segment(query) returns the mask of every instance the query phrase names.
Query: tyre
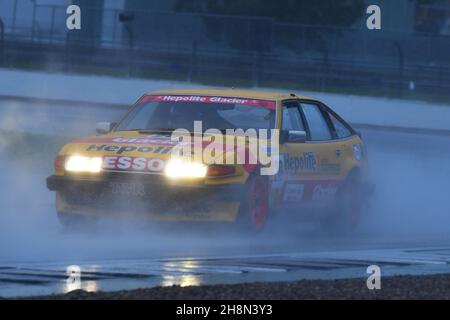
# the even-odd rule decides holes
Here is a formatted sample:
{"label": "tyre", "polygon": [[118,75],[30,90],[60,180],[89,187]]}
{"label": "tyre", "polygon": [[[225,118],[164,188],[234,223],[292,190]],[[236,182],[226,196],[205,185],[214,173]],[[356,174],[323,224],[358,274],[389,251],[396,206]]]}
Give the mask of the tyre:
{"label": "tyre", "polygon": [[238,220],[240,226],[248,230],[259,231],[265,227],[269,216],[269,190],[268,179],[257,174],[250,176],[246,184],[245,191],[242,198],[239,211]]}
{"label": "tyre", "polygon": [[352,174],[347,178],[338,191],[336,195],[336,200],[333,208],[331,208],[325,216],[321,217],[319,222],[322,229],[325,231],[336,234],[347,234],[353,232],[358,227],[360,220],[363,207],[361,181],[358,174]]}

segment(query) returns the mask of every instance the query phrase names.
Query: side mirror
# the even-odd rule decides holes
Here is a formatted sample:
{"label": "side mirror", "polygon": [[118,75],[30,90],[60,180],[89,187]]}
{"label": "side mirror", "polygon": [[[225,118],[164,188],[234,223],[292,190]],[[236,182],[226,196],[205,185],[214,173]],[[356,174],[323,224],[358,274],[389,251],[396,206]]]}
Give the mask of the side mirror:
{"label": "side mirror", "polygon": [[287,142],[294,143],[305,143],[306,141],[307,135],[305,131],[289,130],[282,130],[280,134],[280,143],[283,144]]}
{"label": "side mirror", "polygon": [[105,134],[110,132],[113,128],[115,124],[114,123],[106,122],[98,122],[96,125],[96,132],[99,134]]}

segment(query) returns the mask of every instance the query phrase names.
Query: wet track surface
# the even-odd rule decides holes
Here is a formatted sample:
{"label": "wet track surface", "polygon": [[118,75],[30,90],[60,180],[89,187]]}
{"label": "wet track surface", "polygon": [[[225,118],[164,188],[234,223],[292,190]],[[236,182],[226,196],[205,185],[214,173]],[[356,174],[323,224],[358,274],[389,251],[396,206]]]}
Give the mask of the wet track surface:
{"label": "wet track surface", "polygon": [[186,286],[209,284],[272,281],[291,281],[301,279],[317,279],[364,278],[368,276],[366,272],[368,266],[375,264],[381,268],[383,276],[402,274],[422,275],[440,273],[450,273],[450,247],[396,249],[384,249],[299,253],[245,255],[216,257],[140,259],[86,261],[77,265],[82,269],[81,282],[75,283],[69,279],[67,273],[68,263],[29,263],[0,265],[0,296],[18,296],[43,295],[68,292],[77,289],[83,289],[89,291],[111,291],[146,287],[179,285]]}
{"label": "wet track surface", "polygon": [[[106,222],[97,231],[78,234],[67,234],[60,227],[54,215],[54,195],[46,190],[44,180],[50,172],[20,168],[7,161],[0,162],[2,182],[0,229],[0,296],[37,295],[64,292],[75,288],[67,281],[66,268],[70,265],[79,265],[82,270],[82,288],[88,290],[114,290],[175,284],[188,285],[258,281],[287,281],[305,278],[332,278],[367,277],[366,268],[373,263],[381,266],[383,275],[448,273],[450,260],[450,200],[447,187],[450,170],[446,163],[450,163],[450,137],[376,131],[362,131],[368,147],[371,166],[371,177],[377,186],[376,194],[359,229],[354,234],[344,237],[335,237],[317,233],[308,226],[296,226],[276,225],[259,235],[244,235],[233,232],[203,228],[196,230],[170,229],[120,222],[118,227]],[[71,106],[62,110],[58,106],[36,105],[20,102],[2,102],[0,104],[0,128],[55,135],[76,136],[92,133],[95,122],[115,120],[122,113],[118,109]]]}

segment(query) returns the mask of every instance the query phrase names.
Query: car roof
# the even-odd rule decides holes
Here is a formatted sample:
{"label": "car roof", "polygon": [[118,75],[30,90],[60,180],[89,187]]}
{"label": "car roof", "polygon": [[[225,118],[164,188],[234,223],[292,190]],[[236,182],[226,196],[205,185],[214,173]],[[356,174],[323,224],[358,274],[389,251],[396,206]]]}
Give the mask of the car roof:
{"label": "car roof", "polygon": [[153,95],[157,94],[184,95],[196,95],[233,97],[240,98],[256,99],[267,100],[275,100],[286,99],[299,98],[311,100],[316,100],[306,97],[297,95],[293,96],[289,93],[283,92],[276,92],[257,90],[226,89],[213,89],[195,88],[190,89],[176,89],[160,90],[146,93]]}

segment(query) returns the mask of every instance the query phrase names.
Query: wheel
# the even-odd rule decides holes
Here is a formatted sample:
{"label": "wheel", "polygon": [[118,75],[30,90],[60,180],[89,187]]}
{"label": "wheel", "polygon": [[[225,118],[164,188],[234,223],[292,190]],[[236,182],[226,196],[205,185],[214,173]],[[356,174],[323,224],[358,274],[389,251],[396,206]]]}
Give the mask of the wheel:
{"label": "wheel", "polygon": [[241,201],[238,219],[241,226],[247,229],[258,231],[262,230],[266,224],[269,214],[269,194],[268,179],[259,175],[252,175],[247,182],[243,198]]}
{"label": "wheel", "polygon": [[361,183],[359,176],[356,174],[351,174],[346,180],[338,191],[336,195],[335,207],[328,211],[328,214],[322,217],[319,222],[322,228],[329,232],[343,234],[353,232],[359,224],[363,205]]}

